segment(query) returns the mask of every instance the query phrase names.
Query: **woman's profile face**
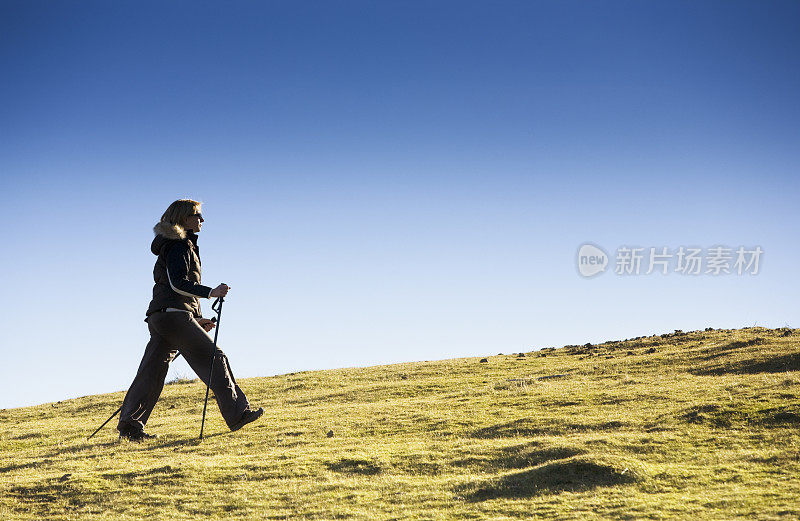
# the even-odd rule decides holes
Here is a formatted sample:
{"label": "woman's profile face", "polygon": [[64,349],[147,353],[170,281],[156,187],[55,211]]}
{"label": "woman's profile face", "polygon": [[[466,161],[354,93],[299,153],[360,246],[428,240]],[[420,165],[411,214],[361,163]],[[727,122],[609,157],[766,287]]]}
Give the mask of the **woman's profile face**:
{"label": "woman's profile face", "polygon": [[190,230],[194,232],[194,233],[198,233],[200,230],[204,221],[203,217],[198,208],[196,209],[194,214],[186,218],[184,227],[186,230]]}

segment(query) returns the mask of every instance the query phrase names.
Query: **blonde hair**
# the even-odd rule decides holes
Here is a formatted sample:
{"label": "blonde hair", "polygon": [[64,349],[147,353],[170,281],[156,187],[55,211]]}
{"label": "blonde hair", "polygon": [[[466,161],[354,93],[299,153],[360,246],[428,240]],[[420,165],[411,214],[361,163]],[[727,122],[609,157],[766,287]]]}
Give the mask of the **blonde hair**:
{"label": "blonde hair", "polygon": [[172,202],[160,219],[160,223],[166,223],[183,228],[186,219],[199,211],[202,204],[203,203],[189,199],[182,199]]}

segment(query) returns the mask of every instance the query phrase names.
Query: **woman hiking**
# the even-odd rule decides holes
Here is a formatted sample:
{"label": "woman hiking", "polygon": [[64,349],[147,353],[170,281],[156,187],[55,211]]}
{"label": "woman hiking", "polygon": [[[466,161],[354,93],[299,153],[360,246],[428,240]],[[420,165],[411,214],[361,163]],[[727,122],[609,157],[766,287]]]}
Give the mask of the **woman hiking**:
{"label": "woman hiking", "polygon": [[[233,432],[263,415],[263,408],[251,409],[247,399],[235,380],[227,358],[221,350],[217,349],[207,333],[216,326],[213,322],[202,317],[199,298],[225,297],[230,288],[222,283],[214,289],[201,285],[201,265],[197,240],[204,220],[200,211],[201,203],[190,199],[180,199],[170,205],[154,228],[155,236],[150,249],[157,258],[154,269],[153,297],[145,316],[151,336],[137,373],[124,399],[118,427],[121,439],[137,442],[157,436],[143,432],[145,425],[162,391],[170,362],[180,353],[203,382],[210,386],[226,424]],[[216,356],[212,382],[207,382],[215,352]]]}

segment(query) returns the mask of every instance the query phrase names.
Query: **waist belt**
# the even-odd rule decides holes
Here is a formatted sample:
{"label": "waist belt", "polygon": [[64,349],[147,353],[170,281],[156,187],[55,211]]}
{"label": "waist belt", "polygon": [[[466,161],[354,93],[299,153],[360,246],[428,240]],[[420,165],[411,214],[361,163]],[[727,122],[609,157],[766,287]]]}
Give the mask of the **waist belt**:
{"label": "waist belt", "polygon": [[188,310],[183,309],[173,308],[169,307],[171,308],[163,308],[154,310],[154,311],[147,315],[144,321],[148,322],[149,317],[153,314],[163,312],[184,312],[192,314],[192,312]]}
{"label": "waist belt", "polygon": [[183,309],[174,308],[170,307],[171,308],[162,308],[154,310],[153,313],[164,312],[184,312],[191,313],[191,311]]}

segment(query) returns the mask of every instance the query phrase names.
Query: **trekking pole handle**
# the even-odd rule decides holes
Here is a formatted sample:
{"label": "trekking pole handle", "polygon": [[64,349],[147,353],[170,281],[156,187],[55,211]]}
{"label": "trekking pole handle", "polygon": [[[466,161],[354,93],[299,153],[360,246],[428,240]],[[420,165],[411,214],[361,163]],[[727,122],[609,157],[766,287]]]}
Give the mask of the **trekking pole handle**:
{"label": "trekking pole handle", "polygon": [[[224,297],[221,296],[216,298],[216,299],[212,305],[212,310],[218,313],[219,315],[221,312],[221,306],[224,301]],[[223,284],[227,286],[227,284],[223,283],[221,284]]]}

